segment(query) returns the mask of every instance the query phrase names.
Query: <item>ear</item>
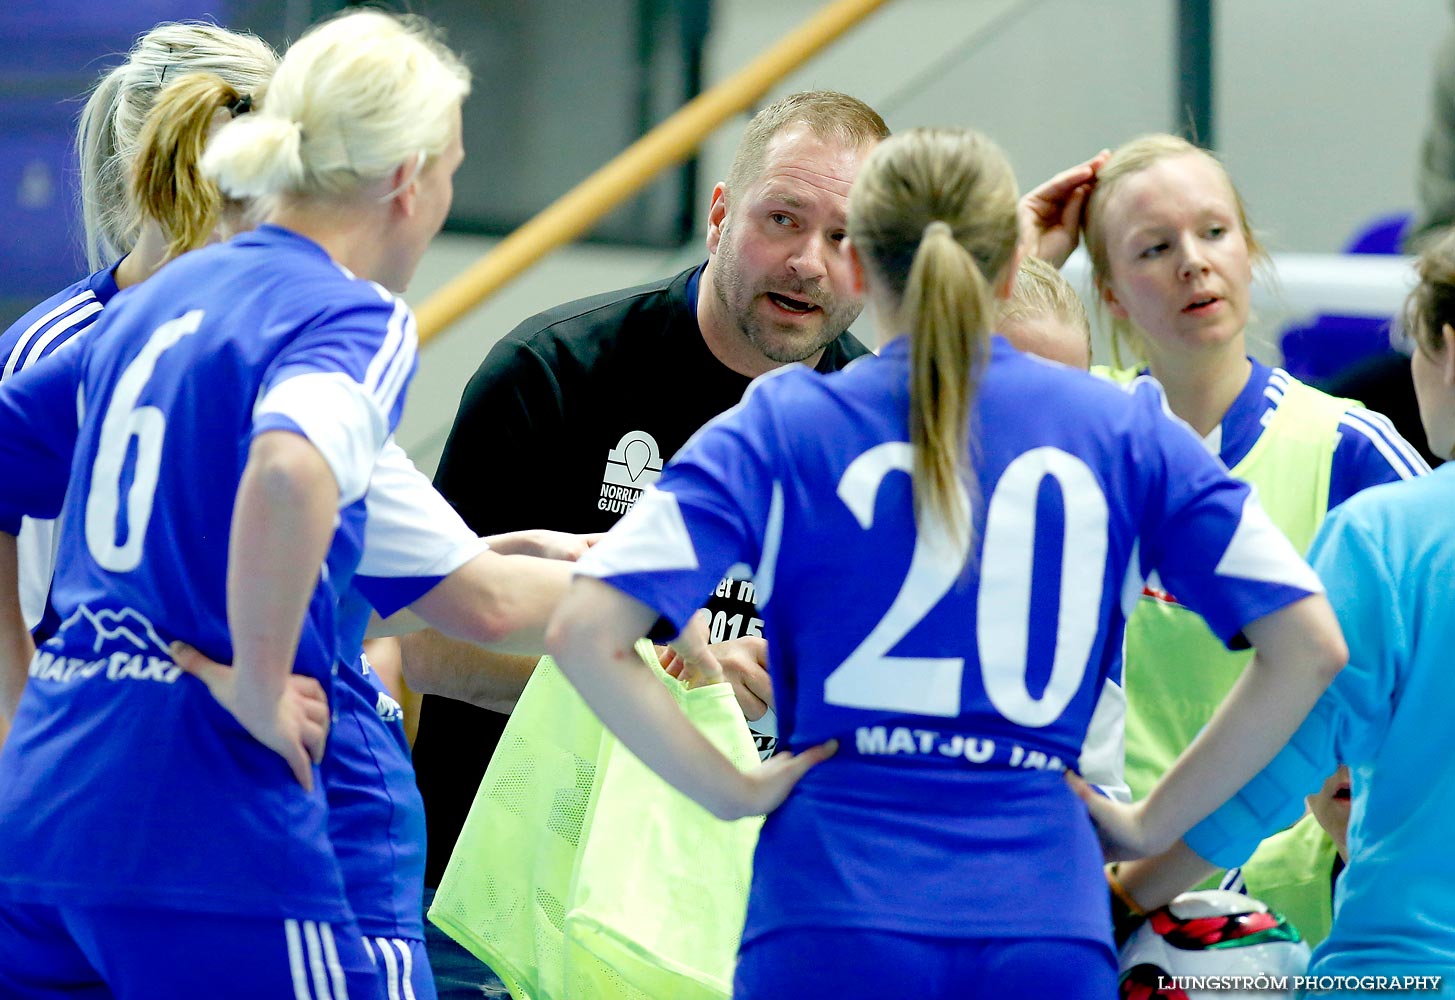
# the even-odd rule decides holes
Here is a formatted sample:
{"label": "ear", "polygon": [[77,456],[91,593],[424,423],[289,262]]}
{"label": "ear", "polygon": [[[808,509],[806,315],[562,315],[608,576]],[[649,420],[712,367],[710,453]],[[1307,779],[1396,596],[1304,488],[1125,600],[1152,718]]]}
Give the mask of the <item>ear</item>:
{"label": "ear", "polygon": [[1115,293],[1109,284],[1098,284],[1098,290],[1111,315],[1115,318],[1121,320],[1129,320],[1129,313],[1119,301]]}
{"label": "ear", "polygon": [[715,254],[722,236],[728,208],[726,190],[724,182],[718,182],[713,188],[708,216],[708,226],[706,238],[706,246],[710,255]]}
{"label": "ear", "polygon": [[389,176],[390,193],[388,200],[397,203],[405,216],[411,216],[416,212],[418,189],[418,177],[422,167],[417,168],[415,160],[412,158],[401,163]]}
{"label": "ear", "polygon": [[1013,253],[1012,257],[997,280],[994,289],[995,297],[1001,300],[1009,300],[1013,292],[1020,264],[1024,255],[1024,248],[1018,245]]}
{"label": "ear", "polygon": [[1447,386],[1455,386],[1455,328],[1450,323],[1442,324],[1441,333],[1441,342],[1443,351],[1439,359],[1444,381]]}
{"label": "ear", "polygon": [[850,290],[853,295],[863,297],[866,293],[867,288],[863,263],[856,246],[851,239],[846,236],[843,243],[850,267]]}

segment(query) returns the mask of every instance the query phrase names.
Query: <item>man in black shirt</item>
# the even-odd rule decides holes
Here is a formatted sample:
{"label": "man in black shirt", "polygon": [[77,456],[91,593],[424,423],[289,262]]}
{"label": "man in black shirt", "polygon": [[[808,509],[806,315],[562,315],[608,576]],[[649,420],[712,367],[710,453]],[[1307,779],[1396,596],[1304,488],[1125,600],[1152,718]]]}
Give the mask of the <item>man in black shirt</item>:
{"label": "man in black shirt", "polygon": [[[434,483],[480,535],[533,526],[585,533],[608,530],[698,427],[737,403],[753,377],[798,361],[829,373],[866,352],[846,329],[862,309],[843,244],[849,188],[861,161],[888,130],[876,112],[855,99],[832,91],[795,94],[757,113],[744,132],[727,179],[713,189],[708,219],[708,262],[652,284],[567,303],[525,321],[496,345],[468,384]],[[430,830],[426,884],[437,887],[506,719],[477,705],[509,711],[535,661],[503,658],[426,633],[405,639],[404,656],[449,664],[473,703],[425,696],[413,756]],[[771,752],[774,732],[767,710],[766,652],[749,582],[723,581],[709,604],[712,637],[764,754]]]}

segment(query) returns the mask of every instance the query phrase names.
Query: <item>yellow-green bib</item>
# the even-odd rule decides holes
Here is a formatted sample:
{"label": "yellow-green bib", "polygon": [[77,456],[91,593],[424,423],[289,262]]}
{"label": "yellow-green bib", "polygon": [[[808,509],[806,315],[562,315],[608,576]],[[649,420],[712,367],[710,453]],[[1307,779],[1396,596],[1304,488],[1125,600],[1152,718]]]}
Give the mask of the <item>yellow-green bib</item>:
{"label": "yellow-green bib", "polygon": [[1328,936],[1332,919],[1331,879],[1337,850],[1332,840],[1312,815],[1307,815],[1292,827],[1265,840],[1241,869],[1248,895],[1260,900],[1289,919],[1310,947],[1316,946]]}
{"label": "yellow-green bib", "polygon": [[[1134,798],[1142,798],[1204,726],[1250,660],[1251,652],[1229,652],[1198,615],[1167,599],[1143,593],[1126,629],[1124,685],[1127,697],[1126,742],[1126,778]],[[1290,378],[1282,400],[1249,454],[1230,472],[1253,486],[1264,509],[1301,553],[1306,553],[1327,512],[1330,478],[1340,418],[1355,403],[1327,395]]]}

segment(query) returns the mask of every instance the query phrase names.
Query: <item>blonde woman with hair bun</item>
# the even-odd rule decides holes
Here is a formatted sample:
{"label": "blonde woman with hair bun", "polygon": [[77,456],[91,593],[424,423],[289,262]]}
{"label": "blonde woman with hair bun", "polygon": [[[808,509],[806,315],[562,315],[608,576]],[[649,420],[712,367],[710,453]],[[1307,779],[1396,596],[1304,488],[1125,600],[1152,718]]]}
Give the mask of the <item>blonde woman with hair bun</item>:
{"label": "blonde woman with hair bun", "polygon": [[[1205,800],[1172,803],[1173,815],[1198,817],[1270,757],[1338,668],[1341,643],[1316,579],[1239,485],[1145,394],[1134,396],[1078,371],[1025,356],[992,331],[1017,271],[1016,183],[1001,152],[984,135],[955,129],[914,129],[883,140],[861,166],[849,196],[848,253],[879,335],[880,352],[827,377],[791,366],[756,380],[740,406],[699,431],[609,534],[586,554],[547,634],[547,648],[589,704],[637,758],[722,819],[763,814],[734,996],[853,999],[882,996],[885,969],[894,969],[895,992],[917,998],[1115,995],[1116,972],[1097,835],[1064,775],[1077,762],[1099,696],[1119,679],[1123,581],[1154,569],[1183,588],[1227,636],[1245,632],[1269,658],[1242,700],[1208,729],[1211,741],[1244,749],[1246,757],[1206,777]],[[630,651],[643,634],[666,638],[679,629],[688,673],[706,685],[723,678],[692,616],[726,571],[753,578],[773,658],[772,685],[785,752],[744,773],[713,748]],[[1240,578],[1217,576],[1219,563],[1257,557],[1258,569]]]}
{"label": "blonde woman with hair bun", "polygon": [[[0,385],[0,657],[6,697],[28,673],[0,759],[0,867],[7,873],[0,908],[0,995],[92,992],[121,997],[383,996],[381,980],[351,913],[328,834],[328,809],[318,780],[339,646],[337,603],[360,561],[369,480],[401,410],[417,351],[411,312],[390,290],[403,289],[450,204],[453,173],[461,161],[460,108],[470,77],[424,23],[370,12],[344,15],[312,29],[277,67],[281,95],[270,121],[257,128],[225,89],[205,80],[192,127],[170,126],[178,151],[206,142],[202,171],[228,196],[263,198],[261,227],[227,242],[181,255],[100,314],[86,337]],[[26,637],[14,608],[14,536],[22,518],[60,514],[59,557],[50,595],[56,624],[26,672]],[[176,249],[205,236],[207,190],[176,191],[151,206]],[[409,598],[386,587],[368,594],[384,611]]]}

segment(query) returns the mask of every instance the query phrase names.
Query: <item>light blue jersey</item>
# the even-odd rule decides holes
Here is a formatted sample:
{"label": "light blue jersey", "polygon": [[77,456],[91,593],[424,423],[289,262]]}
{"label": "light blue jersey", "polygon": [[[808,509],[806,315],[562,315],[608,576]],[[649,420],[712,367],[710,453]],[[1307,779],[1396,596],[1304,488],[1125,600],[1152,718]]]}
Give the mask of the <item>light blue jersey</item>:
{"label": "light blue jersey", "polygon": [[1200,611],[1225,641],[1236,641],[1244,625],[1318,589],[1318,582],[1253,500],[1185,428],[1165,417],[1160,391],[1129,393],[1078,372],[1021,355],[995,337],[973,410],[974,479],[964,501],[974,513],[968,541],[954,542],[933,522],[916,532],[910,481],[908,340],[900,340],[826,378],[791,366],[757,381],[740,407],[705,427],[580,567],[656,609],[678,629],[729,568],[749,583],[764,614],[781,735],[795,751],[836,737],[839,754],[808,774],[762,830],[743,944],[782,928],[836,926],[945,937],[1059,937],[1111,943],[1100,849],[1084,810],[1060,775],[1079,756],[1097,698],[1120,675],[1120,638],[1126,612],[1152,572]]}
{"label": "light blue jersey", "polygon": [[15,900],[73,905],[123,902],[227,913],[347,920],[339,871],[327,838],[323,789],[305,794],[279,756],[252,739],[203,687],[170,664],[165,644],[180,638],[222,663],[233,659],[226,623],[225,577],[234,499],[253,435],[273,429],[300,433],[318,447],[340,490],[339,524],[304,622],[295,668],[329,686],[337,652],[336,606],[361,554],[366,490],[376,459],[399,415],[416,360],[413,321],[403,301],[341,269],[314,243],[278,227],[267,226],[228,243],[184,256],[118,300],[76,346],[0,387],[0,529],[14,531],[20,515],[54,517],[64,507],[59,566],[52,593],[61,628],[39,651],[0,763],[0,894]]}
{"label": "light blue jersey", "polygon": [[1448,599],[1455,572],[1455,534],[1450,527],[1455,504],[1455,465],[1445,465],[1419,480],[1369,488],[1330,513],[1309,555],[1325,583],[1350,651],[1350,660],[1281,753],[1235,797],[1187,835],[1187,843],[1204,858],[1224,866],[1243,862],[1264,836],[1296,820],[1308,795],[1343,761],[1352,769],[1352,806],[1348,829],[1349,862],[1337,885],[1332,932],[1313,954],[1310,975],[1444,975],[1446,993],[1455,993],[1455,878],[1450,865],[1450,831],[1455,822],[1455,734],[1450,725],[1450,707],[1455,701],[1455,618]]}

